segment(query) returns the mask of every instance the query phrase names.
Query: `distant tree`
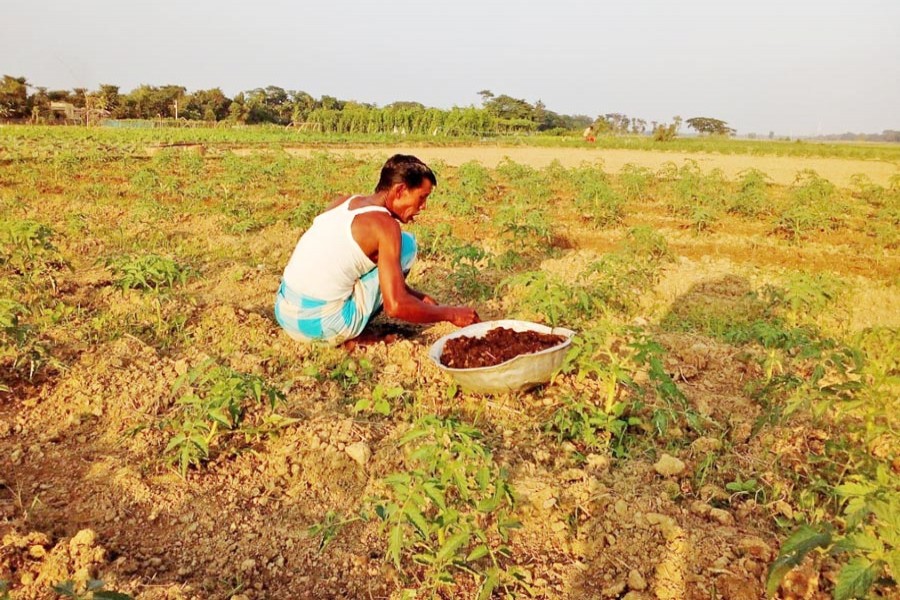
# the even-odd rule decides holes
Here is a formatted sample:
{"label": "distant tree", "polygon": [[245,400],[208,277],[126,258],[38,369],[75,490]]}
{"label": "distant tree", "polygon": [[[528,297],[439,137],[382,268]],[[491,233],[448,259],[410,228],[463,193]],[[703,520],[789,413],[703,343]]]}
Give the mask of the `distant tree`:
{"label": "distant tree", "polygon": [[593,119],[586,115],[561,115],[560,118],[563,123],[565,128],[580,131],[593,123]]}
{"label": "distant tree", "polygon": [[[664,142],[674,140],[677,136],[677,132],[679,121],[673,120],[673,123],[669,124],[661,123],[655,125],[652,132],[654,141]],[[677,116],[675,119],[679,119]]]}
{"label": "distant tree", "polygon": [[493,97],[486,102],[484,107],[490,114],[499,119],[509,120],[534,121],[534,116],[535,108],[529,103],[524,100],[511,97],[505,94]]}
{"label": "distant tree", "polygon": [[72,90],[71,102],[77,107],[82,108],[86,106],[87,102],[86,98],[88,90],[85,88],[77,87]]}
{"label": "distant tree", "polygon": [[538,99],[533,106],[532,120],[537,124],[538,130],[542,130],[549,129],[548,116],[549,112],[542,100]]}
{"label": "distant tree", "polygon": [[47,92],[48,100],[54,102],[66,102],[73,103],[74,99],[70,91],[68,90],[51,90]]}
{"label": "distant tree", "polygon": [[340,111],[343,107],[343,103],[335,97],[327,95],[323,95],[319,101],[319,106],[327,110],[336,110]]}
{"label": "distant tree", "polygon": [[599,116],[594,124],[595,131],[600,134],[609,133],[616,135],[624,134],[628,133],[631,120],[625,114],[619,113],[608,113]]}
{"label": "distant tree", "polygon": [[47,93],[47,88],[42,86],[35,87],[35,93],[31,96],[30,101],[32,108],[32,115],[36,118],[42,115],[46,115],[49,109],[49,97]]}
{"label": "distant tree", "polygon": [[718,119],[706,117],[693,117],[685,121],[687,125],[698,132],[713,135],[720,135],[729,136],[734,134],[735,130],[729,127],[726,122]]}
{"label": "distant tree", "polygon": [[121,104],[121,100],[119,90],[119,86],[108,84],[101,84],[95,95],[101,98],[106,110],[108,110],[114,116],[120,116],[118,113]]}
{"label": "distant tree", "polygon": [[193,120],[218,121],[227,118],[231,101],[224,94],[219,87],[206,90],[198,90],[186,96],[183,109],[180,112],[180,116]]}
{"label": "distant tree", "polygon": [[1,83],[0,81],[0,118],[7,118],[16,119],[30,117],[30,112],[29,99],[27,89],[27,81],[25,77],[13,77],[5,74]]}
{"label": "distant tree", "polygon": [[487,89],[484,89],[480,91],[479,90],[478,95],[480,95],[482,99],[482,105],[485,106],[494,96],[493,92]]}
{"label": "distant tree", "polygon": [[384,109],[407,109],[424,110],[425,106],[419,102],[411,101],[396,101],[385,106]]}
{"label": "distant tree", "polygon": [[294,91],[290,93],[290,101],[292,106],[291,113],[291,121],[295,123],[299,123],[307,121],[310,113],[317,108],[317,103],[315,98],[306,92],[302,91]]}
{"label": "distant tree", "polygon": [[249,115],[249,110],[247,106],[245,96],[243,92],[236,95],[229,106],[229,112],[228,119],[237,123],[246,123]]}
{"label": "distant tree", "polygon": [[631,121],[631,134],[643,134],[646,130],[647,122],[643,119],[637,118],[633,118]]}
{"label": "distant tree", "polygon": [[245,103],[248,111],[246,120],[247,124],[264,123],[276,123],[284,125],[290,123],[293,107],[288,101],[288,96],[286,91],[279,87],[269,86],[265,88],[258,88],[245,92]]}
{"label": "distant tree", "polygon": [[185,105],[186,88],[182,86],[170,85],[159,87],[144,84],[140,86],[121,98],[123,110],[121,112],[127,118],[151,119],[156,118],[174,118],[176,101],[181,107]]}

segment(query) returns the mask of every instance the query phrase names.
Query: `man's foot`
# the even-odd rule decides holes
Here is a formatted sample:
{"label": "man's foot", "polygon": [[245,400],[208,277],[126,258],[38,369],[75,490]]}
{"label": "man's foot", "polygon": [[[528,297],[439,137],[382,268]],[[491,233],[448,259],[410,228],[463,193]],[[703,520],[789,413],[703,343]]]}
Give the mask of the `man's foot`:
{"label": "man's foot", "polygon": [[348,351],[352,351],[357,348],[373,345],[382,342],[389,344],[399,340],[399,335],[395,333],[382,334],[375,332],[364,332],[357,337],[349,339],[341,344],[341,347]]}

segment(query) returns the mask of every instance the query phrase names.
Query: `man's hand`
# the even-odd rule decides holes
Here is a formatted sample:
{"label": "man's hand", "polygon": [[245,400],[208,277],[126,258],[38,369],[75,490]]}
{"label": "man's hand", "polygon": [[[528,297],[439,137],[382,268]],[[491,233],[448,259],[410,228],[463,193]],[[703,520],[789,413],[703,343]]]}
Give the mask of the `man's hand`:
{"label": "man's hand", "polygon": [[451,318],[447,320],[459,327],[463,327],[480,322],[480,318],[474,309],[467,307],[453,307]]}

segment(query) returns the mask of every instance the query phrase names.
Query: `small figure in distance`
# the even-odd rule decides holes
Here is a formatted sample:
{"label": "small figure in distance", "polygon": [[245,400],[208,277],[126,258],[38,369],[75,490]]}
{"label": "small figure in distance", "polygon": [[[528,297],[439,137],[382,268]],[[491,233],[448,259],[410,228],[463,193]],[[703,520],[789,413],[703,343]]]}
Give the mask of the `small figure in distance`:
{"label": "small figure in distance", "polygon": [[405,279],[416,257],[416,240],[412,234],[401,231],[400,223],[409,224],[425,206],[429,195],[437,183],[435,175],[428,166],[414,156],[396,154],[384,163],[374,194],[349,196],[338,199],[316,218],[298,242],[286,267],[276,296],[274,309],[277,322],[294,339],[306,342],[322,342],[335,345],[347,342],[346,346],[352,348],[356,339],[360,342],[373,341],[360,336],[372,316],[382,308],[389,317],[413,323],[450,322],[460,327],[479,322],[480,318],[474,308],[440,304],[430,296],[408,286]]}
{"label": "small figure in distance", "polygon": [[589,125],[583,132],[583,137],[584,141],[593,143],[595,141],[594,130],[593,125]]}

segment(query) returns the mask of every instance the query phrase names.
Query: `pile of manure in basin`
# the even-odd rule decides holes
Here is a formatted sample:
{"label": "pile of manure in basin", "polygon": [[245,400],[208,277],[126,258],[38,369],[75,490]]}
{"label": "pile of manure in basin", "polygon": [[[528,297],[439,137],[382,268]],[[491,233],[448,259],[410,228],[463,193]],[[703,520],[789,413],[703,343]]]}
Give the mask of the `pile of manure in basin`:
{"label": "pile of manure in basin", "polygon": [[440,359],[443,365],[450,368],[477,368],[497,365],[520,355],[531,354],[556,346],[565,340],[564,336],[553,334],[546,334],[534,331],[516,331],[502,327],[489,330],[483,337],[474,337],[462,336],[448,339],[443,348]]}

